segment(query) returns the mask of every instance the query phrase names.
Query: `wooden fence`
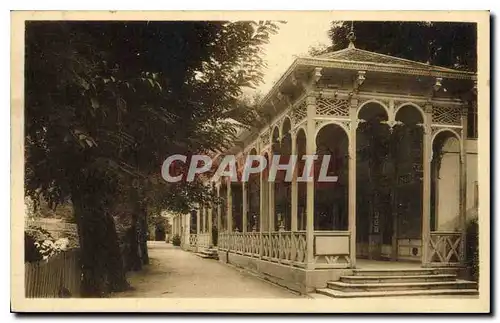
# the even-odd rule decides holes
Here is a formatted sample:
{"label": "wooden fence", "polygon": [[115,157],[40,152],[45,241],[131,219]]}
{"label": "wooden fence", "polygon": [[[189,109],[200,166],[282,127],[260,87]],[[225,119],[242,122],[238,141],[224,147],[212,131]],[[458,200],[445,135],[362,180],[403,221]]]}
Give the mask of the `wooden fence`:
{"label": "wooden fence", "polygon": [[80,293],[81,272],[79,258],[79,249],[73,249],[54,256],[47,261],[45,260],[34,263],[25,263],[25,294],[27,298],[47,298],[70,297],[79,297]]}

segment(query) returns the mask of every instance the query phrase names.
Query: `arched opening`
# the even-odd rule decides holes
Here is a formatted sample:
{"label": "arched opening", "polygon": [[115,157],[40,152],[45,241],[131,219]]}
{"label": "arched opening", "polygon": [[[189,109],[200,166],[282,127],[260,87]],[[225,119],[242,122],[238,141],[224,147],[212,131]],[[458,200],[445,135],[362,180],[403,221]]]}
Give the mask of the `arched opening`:
{"label": "arched opening", "polygon": [[[260,201],[260,175],[257,173],[253,173],[249,175],[247,186],[248,211],[247,216],[247,231],[259,231],[259,225]],[[250,152],[249,156],[256,156],[257,152],[254,148]],[[251,166],[257,166],[256,164]]]}
{"label": "arched opening", "polygon": [[227,182],[225,178],[221,178],[221,183],[219,189],[220,206],[221,222],[221,226],[219,229],[220,232],[224,232],[227,231]]}
{"label": "arched opening", "polygon": [[[278,216],[276,210],[278,206],[277,203],[276,194],[279,187],[276,182],[276,177],[274,181],[269,181],[269,177],[267,177],[268,181],[269,189],[271,196],[269,197],[271,202],[269,205],[269,231],[277,231],[281,220],[277,218]],[[274,160],[274,156],[281,154],[281,148],[280,135],[278,126],[275,126],[272,133],[271,144],[271,155],[269,158],[269,163],[272,164]]]}
{"label": "arched opening", "polygon": [[196,234],[197,232],[197,217],[199,210],[193,209],[190,213],[190,234]]}
{"label": "arched opening", "polygon": [[264,153],[264,158],[266,161],[266,165],[267,165],[262,174],[262,203],[263,206],[261,216],[261,225],[263,231],[270,231],[269,220],[269,193],[270,183],[268,179],[269,173],[269,166],[270,160],[268,152]]}
{"label": "arched opening", "polygon": [[[361,121],[357,128],[356,141],[357,152],[356,161],[356,232],[357,256],[372,259],[381,259],[383,248],[383,242],[391,239],[392,234],[387,234],[392,223],[390,211],[391,199],[391,191],[387,181],[389,177],[387,163],[390,130],[386,123],[388,119],[387,112],[382,105],[373,102],[363,105],[357,116]],[[385,232],[381,231],[382,226],[386,228]]]}
{"label": "arched opening", "polygon": [[[277,174],[275,184],[275,230],[283,230],[287,231],[291,230],[291,182],[286,180],[286,171],[277,171]],[[278,152],[280,156],[279,163],[281,165],[289,163],[289,159],[291,154],[291,136],[290,131],[291,125],[289,119],[285,118],[282,128],[282,137],[280,143]]]}
{"label": "arched opening", "polygon": [[[307,182],[297,182],[297,220],[297,230],[306,230],[306,213],[307,191]],[[306,154],[306,137],[304,129],[299,129],[296,136],[297,171],[297,176],[301,176],[303,167],[302,157]]]}
{"label": "arched opening", "polygon": [[242,224],[243,212],[243,195],[242,182],[239,181],[235,182],[230,182],[231,187],[232,209],[232,221],[233,231],[242,232],[243,226],[242,228],[243,222]]}
{"label": "arched opening", "polygon": [[[394,119],[400,123],[393,129],[391,136],[389,160],[392,165],[392,180],[391,191],[392,201],[391,206],[393,223],[392,230],[392,260],[403,259],[421,261],[421,250],[423,199],[423,129],[422,125],[424,121],[422,113],[418,108],[412,105],[405,105],[398,110]],[[412,247],[408,248],[399,247],[404,242]]]}
{"label": "arched opening", "polygon": [[430,222],[431,231],[460,231],[460,215],[459,217],[460,207],[460,142],[454,133],[446,130],[439,133],[435,136],[432,146],[433,150],[433,158],[431,164],[431,224]]}
{"label": "arched opening", "polygon": [[[314,172],[315,174],[315,185],[314,224],[315,230],[348,230],[348,151],[349,141],[346,132],[339,126],[335,124],[328,124],[320,129],[316,137],[316,143],[318,159],[315,164]],[[337,180],[333,182],[322,181],[319,177],[320,174],[325,174],[330,177],[336,176]],[[328,165],[326,162],[328,160],[326,156],[330,157]]]}
{"label": "arched opening", "polygon": [[[212,223],[210,224],[212,227],[212,229],[217,227],[217,207],[216,203],[212,202],[210,206],[212,210]],[[215,182],[212,182],[211,185],[211,190],[213,195],[215,196],[217,192]],[[213,239],[214,241],[217,239]],[[214,230],[211,231],[214,232]]]}

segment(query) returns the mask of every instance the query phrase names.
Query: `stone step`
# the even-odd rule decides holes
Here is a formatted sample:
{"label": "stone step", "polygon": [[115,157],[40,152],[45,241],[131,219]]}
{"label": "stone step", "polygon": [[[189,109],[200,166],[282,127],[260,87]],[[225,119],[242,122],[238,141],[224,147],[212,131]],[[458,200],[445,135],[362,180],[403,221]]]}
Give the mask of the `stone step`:
{"label": "stone step", "polygon": [[353,276],[407,276],[425,275],[444,274],[456,274],[458,269],[452,268],[394,268],[392,269],[353,269]]}
{"label": "stone step", "polygon": [[332,281],[327,283],[328,288],[345,292],[354,292],[377,291],[397,291],[422,290],[451,289],[477,289],[477,283],[463,280],[456,280],[452,281],[422,282],[399,282],[377,283],[347,283],[340,281]]}
{"label": "stone step", "polygon": [[360,284],[361,283],[377,283],[400,282],[427,282],[448,281],[452,281],[456,280],[456,275],[450,274],[434,274],[430,275],[390,275],[370,276],[366,275],[352,276],[341,276],[339,281],[346,283]]}
{"label": "stone step", "polygon": [[203,258],[212,259],[218,259],[218,254],[217,250],[213,249],[203,249],[195,254]]}
{"label": "stone step", "polygon": [[451,296],[455,295],[457,296],[470,295],[478,295],[478,291],[475,289],[447,289],[425,290],[413,290],[391,291],[376,291],[354,292],[345,292],[331,289],[327,288],[317,289],[316,293],[328,296],[335,298],[348,298],[371,297],[399,297],[404,296],[409,297],[446,295]]}
{"label": "stone step", "polygon": [[200,252],[194,254],[202,258],[209,259],[218,259],[218,257],[217,256],[204,254]]}

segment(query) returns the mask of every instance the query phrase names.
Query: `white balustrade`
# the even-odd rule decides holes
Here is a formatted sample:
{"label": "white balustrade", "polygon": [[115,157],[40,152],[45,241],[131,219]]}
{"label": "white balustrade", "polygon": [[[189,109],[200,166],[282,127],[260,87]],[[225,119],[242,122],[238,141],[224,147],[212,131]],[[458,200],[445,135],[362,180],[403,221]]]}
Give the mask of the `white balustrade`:
{"label": "white balustrade", "polygon": [[203,248],[208,248],[210,243],[210,234],[208,233],[201,233],[197,235],[197,246]]}
{"label": "white balustrade", "polygon": [[189,245],[193,247],[196,247],[197,245],[197,234],[190,234],[189,237]]}
{"label": "white balustrade", "polygon": [[[301,267],[305,267],[307,256],[307,248],[306,231],[277,231],[275,232],[248,232],[244,233],[240,232],[220,232],[218,238],[218,248],[232,253],[239,254],[251,257],[257,257],[263,260],[279,263],[285,265]],[[314,268],[348,268],[351,264],[349,251],[350,239],[350,235],[349,231],[316,231],[314,234]]]}

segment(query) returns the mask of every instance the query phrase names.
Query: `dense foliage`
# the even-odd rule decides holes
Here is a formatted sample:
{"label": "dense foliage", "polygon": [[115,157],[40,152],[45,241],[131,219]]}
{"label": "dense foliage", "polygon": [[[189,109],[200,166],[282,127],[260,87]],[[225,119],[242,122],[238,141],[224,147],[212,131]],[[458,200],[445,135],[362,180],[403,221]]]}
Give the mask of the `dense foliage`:
{"label": "dense foliage", "polygon": [[328,34],[333,42],[331,46],[322,50],[312,50],[311,54],[319,54],[325,51],[339,50],[347,47],[349,41],[347,36],[352,30],[355,34],[355,44],[357,48],[389,55],[451,68],[475,71],[477,67],[477,27],[475,23],[452,22],[412,22],[390,21],[334,21]]}
{"label": "dense foliage", "polygon": [[[185,212],[196,202],[214,199],[201,182],[170,184],[163,182],[159,175],[162,162],[167,156],[217,150],[230,144],[236,135],[233,124],[225,119],[231,114],[244,86],[253,87],[261,81],[263,62],[260,56],[263,45],[278,28],[277,24],[266,22],[38,22],[26,23],[25,106],[26,193],[36,202],[43,198],[52,207],[71,199],[78,227],[82,257],[84,294],[92,296],[127,287],[116,229],[114,212],[124,204],[130,207],[131,225],[128,234],[131,253],[148,257],[145,245],[146,217],[149,208],[162,208]],[[116,197],[126,197],[133,205]]]}
{"label": "dense foliage", "polygon": [[468,223],[467,229],[466,244],[466,264],[470,271],[470,278],[477,282],[479,279],[479,240],[478,223],[477,218]]}

